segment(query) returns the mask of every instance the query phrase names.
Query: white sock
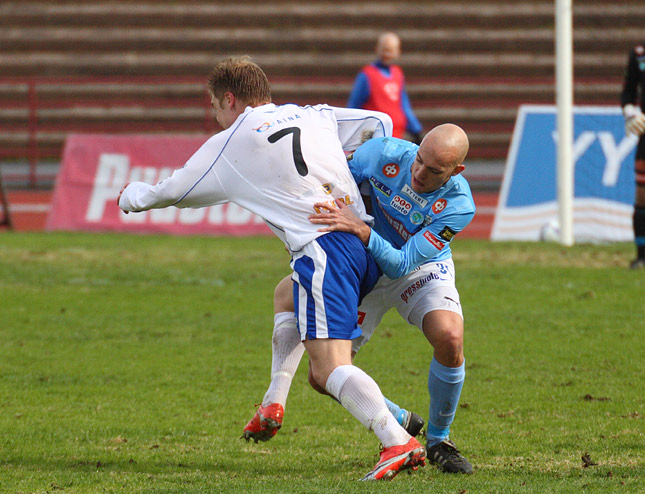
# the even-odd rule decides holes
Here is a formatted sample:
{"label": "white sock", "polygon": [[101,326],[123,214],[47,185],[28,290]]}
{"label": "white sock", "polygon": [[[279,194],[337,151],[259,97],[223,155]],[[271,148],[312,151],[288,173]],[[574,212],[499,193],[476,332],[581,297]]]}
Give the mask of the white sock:
{"label": "white sock", "polygon": [[274,327],[272,341],[272,360],[271,383],[263,399],[262,406],[266,406],[272,403],[279,403],[285,406],[291,383],[305,349],[300,339],[295,316],[293,312],[276,313],[274,319]]}
{"label": "white sock", "polygon": [[399,424],[387,408],[382,394],[376,382],[362,370],[352,365],[345,365],[335,368],[328,378],[326,385],[326,390],[340,401],[343,406],[368,429],[373,430],[385,448],[397,445],[407,444],[411,436]]}

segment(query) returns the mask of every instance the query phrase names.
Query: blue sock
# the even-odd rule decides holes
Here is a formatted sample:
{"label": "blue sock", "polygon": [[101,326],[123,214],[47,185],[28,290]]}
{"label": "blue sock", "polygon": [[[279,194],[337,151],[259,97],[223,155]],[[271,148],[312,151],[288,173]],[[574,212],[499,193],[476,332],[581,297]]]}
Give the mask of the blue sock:
{"label": "blue sock", "polygon": [[384,397],[385,403],[388,409],[396,419],[399,424],[403,426],[406,420],[407,416],[407,411],[391,401]]}
{"label": "blue sock", "polygon": [[430,365],[428,380],[428,388],[430,396],[430,404],[429,421],[427,425],[427,445],[431,446],[444,440],[449,434],[450,426],[454,419],[465,377],[465,362],[459,367],[453,368],[444,366],[433,358]]}

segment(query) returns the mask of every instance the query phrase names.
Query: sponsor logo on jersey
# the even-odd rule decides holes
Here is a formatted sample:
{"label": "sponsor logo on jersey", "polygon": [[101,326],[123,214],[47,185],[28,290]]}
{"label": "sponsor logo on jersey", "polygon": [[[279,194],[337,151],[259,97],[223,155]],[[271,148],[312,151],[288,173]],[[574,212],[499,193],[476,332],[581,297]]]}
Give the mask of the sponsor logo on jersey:
{"label": "sponsor logo on jersey", "polygon": [[[327,212],[327,209],[331,210],[333,209],[337,209],[337,206],[334,200],[325,201],[323,206],[318,206],[314,207],[314,211],[317,213]],[[344,197],[340,197],[336,199],[344,204],[344,205],[348,206],[355,203],[351,199],[349,195],[345,195]]]}
{"label": "sponsor logo on jersey", "polygon": [[322,185],[322,187],[325,193],[329,195],[332,192],[332,188],[330,183],[326,183]]}
{"label": "sponsor logo on jersey", "polygon": [[295,121],[302,118],[299,114],[293,114],[295,115],[290,115],[286,117],[269,122],[263,122],[259,127],[251,129],[259,133],[265,132],[278,125],[280,125]]}
{"label": "sponsor logo on jersey", "polygon": [[410,217],[410,221],[415,225],[419,225],[423,222],[424,218],[423,214],[417,211],[414,211]]}
{"label": "sponsor logo on jersey", "polygon": [[410,186],[406,184],[402,189],[401,192],[409,197],[411,200],[422,208],[426,207],[428,201],[417,194]]}
{"label": "sponsor logo on jersey", "polygon": [[346,159],[348,162],[353,160],[353,154],[355,153],[352,153],[348,155],[347,154]]}
{"label": "sponsor logo on jersey", "polygon": [[448,242],[450,242],[452,239],[456,234],[456,232],[447,226],[445,226],[441,231],[439,234],[439,238],[440,237]]}
{"label": "sponsor logo on jersey", "polygon": [[401,299],[407,304],[410,297],[417,291],[422,287],[429,282],[433,280],[442,280],[438,273],[430,273],[429,275],[413,283],[406,288],[400,295]]}
{"label": "sponsor logo on jersey", "polygon": [[390,216],[385,210],[380,202],[377,203],[386,220],[399,235],[407,242],[413,235],[412,233],[408,231],[402,223],[395,219]]}
{"label": "sponsor logo on jersey", "polygon": [[369,180],[372,185],[388,197],[390,197],[391,193],[391,189],[381,182],[375,177],[371,176]]}
{"label": "sponsor logo on jersey", "polygon": [[399,165],[396,163],[390,163],[383,166],[382,171],[383,175],[384,175],[389,178],[392,178],[397,176],[400,170]]}
{"label": "sponsor logo on jersey", "polygon": [[390,206],[399,212],[404,215],[408,215],[412,208],[412,204],[400,196],[396,194],[390,203]]}
{"label": "sponsor logo on jersey", "polygon": [[423,225],[424,227],[430,225],[433,221],[433,217],[430,215],[426,215],[424,220]]}
{"label": "sponsor logo on jersey", "polygon": [[426,231],[423,235],[433,246],[439,250],[442,250],[445,246],[445,244],[435,237],[430,231]]}
{"label": "sponsor logo on jersey", "polygon": [[443,211],[447,205],[447,201],[444,199],[438,199],[432,206],[432,211],[436,214],[437,214]]}

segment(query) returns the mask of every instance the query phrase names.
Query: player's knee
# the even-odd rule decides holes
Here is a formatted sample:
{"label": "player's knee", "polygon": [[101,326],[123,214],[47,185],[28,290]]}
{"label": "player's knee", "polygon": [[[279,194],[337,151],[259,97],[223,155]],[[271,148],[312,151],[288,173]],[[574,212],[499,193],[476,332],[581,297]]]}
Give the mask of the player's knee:
{"label": "player's knee", "polygon": [[288,275],[279,282],[274,291],[274,313],[287,312],[294,312],[293,291],[292,279]]}
{"label": "player's knee", "polygon": [[457,332],[453,331],[447,331],[443,341],[443,345],[451,355],[456,356],[461,355],[463,351],[463,335]]}
{"label": "player's knee", "polygon": [[314,373],[311,367],[310,365],[308,375],[308,380],[311,387],[319,393],[324,395],[328,395],[329,394],[324,387],[319,384],[314,375]]}
{"label": "player's knee", "polygon": [[432,337],[430,341],[434,348],[436,356],[440,357],[441,361],[449,362],[453,364],[463,359],[463,329],[458,326],[444,326],[435,329],[432,333]]}

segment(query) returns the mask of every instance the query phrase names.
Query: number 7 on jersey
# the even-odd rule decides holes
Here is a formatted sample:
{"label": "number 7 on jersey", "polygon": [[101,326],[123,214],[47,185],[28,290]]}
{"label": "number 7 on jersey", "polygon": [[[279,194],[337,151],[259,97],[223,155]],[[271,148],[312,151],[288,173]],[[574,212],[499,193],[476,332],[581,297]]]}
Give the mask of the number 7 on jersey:
{"label": "number 7 on jersey", "polygon": [[293,134],[292,143],[292,147],[293,157],[296,169],[300,175],[304,177],[308,174],[308,168],[306,163],[303,158],[300,140],[301,133],[301,129],[297,127],[290,127],[281,130],[269,136],[268,141],[273,144],[283,137],[289,134]]}

